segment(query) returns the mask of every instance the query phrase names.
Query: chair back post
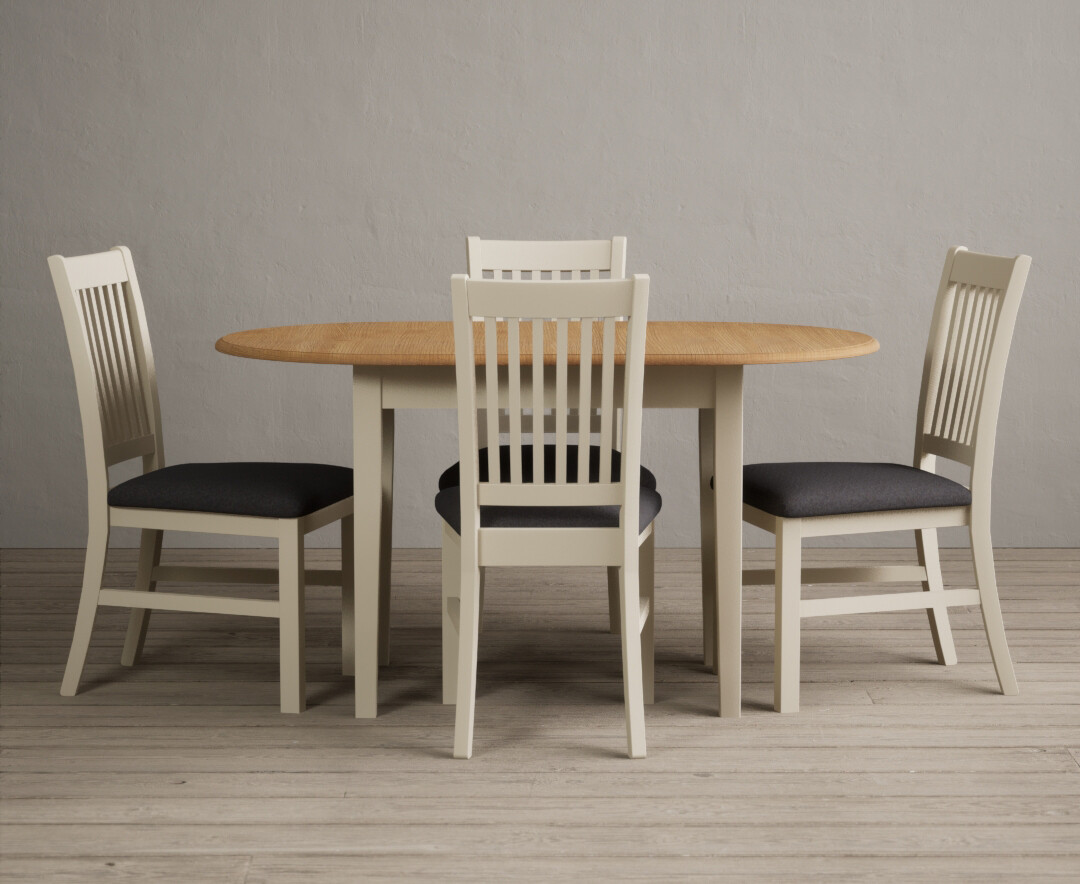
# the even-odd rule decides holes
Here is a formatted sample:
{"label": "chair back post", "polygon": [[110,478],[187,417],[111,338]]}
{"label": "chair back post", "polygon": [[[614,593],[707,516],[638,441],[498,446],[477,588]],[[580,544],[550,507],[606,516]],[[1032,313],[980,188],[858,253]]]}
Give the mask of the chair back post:
{"label": "chair back post", "polygon": [[644,366],[649,288],[649,276],[635,273],[632,281],[633,285],[631,314],[628,319],[624,371],[623,423],[621,465],[625,497],[621,513],[621,523],[624,533],[624,543],[636,542],[639,530],[641,444]]}
{"label": "chair back post", "polygon": [[58,254],[47,259],[61,310],[66,336],[75,376],[77,396],[81,419],[88,493],[88,506],[90,522],[107,515],[108,472],[105,456],[105,439],[96,376],[79,301],[69,276],[65,259]]}
{"label": "chair back post", "polygon": [[62,315],[74,371],[82,424],[88,484],[88,503],[92,519],[101,517],[103,509],[107,514],[108,467],[135,457],[142,457],[144,472],[164,466],[160,411],[152,351],[140,291],[129,249],[120,245],[106,252],[75,257],[51,256],[48,261]]}
{"label": "chair back post", "polygon": [[460,471],[461,533],[462,543],[468,536],[475,552],[479,526],[479,508],[477,493],[479,479],[477,413],[476,366],[472,319],[469,312],[467,284],[467,275],[456,274],[451,277],[451,286],[455,348],[455,367],[458,404],[458,426]]}
{"label": "chair back post", "polygon": [[933,471],[938,455],[965,465],[971,469],[970,483],[975,507],[988,509],[996,431],[1004,374],[1019,305],[1032,259],[1025,255],[1010,258],[971,252],[957,245],[949,250],[944,266],[925,357],[919,405],[914,466]]}
{"label": "chair back post", "polygon": [[972,469],[972,483],[973,497],[977,495],[989,502],[992,483],[992,474],[1000,406],[1006,365],[1011,347],[1019,305],[1024,291],[1031,264],[1031,256],[1021,255],[1016,257],[1004,292],[996,330],[987,359],[986,376],[973,431],[974,455]]}

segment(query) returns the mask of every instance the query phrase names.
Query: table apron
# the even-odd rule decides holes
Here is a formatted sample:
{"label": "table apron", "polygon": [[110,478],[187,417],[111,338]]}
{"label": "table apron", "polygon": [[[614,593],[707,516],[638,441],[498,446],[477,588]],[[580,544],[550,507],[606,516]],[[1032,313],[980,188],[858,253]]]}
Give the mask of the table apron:
{"label": "table apron", "polygon": [[[382,404],[383,409],[432,409],[455,408],[457,404],[454,366],[363,367],[358,365],[354,370],[356,376],[381,376]],[[717,371],[740,371],[742,366],[646,366],[644,380],[643,403],[645,408],[712,408],[715,400],[715,379]],[[568,373],[568,395],[571,408],[578,394],[578,368],[570,365]],[[615,372],[615,397],[618,402],[622,395],[622,367],[617,366]],[[531,379],[522,377],[522,401],[531,401]],[[483,368],[477,371],[477,390],[480,401],[484,401],[484,385]],[[592,402],[599,401],[600,373],[594,370]],[[554,405],[553,375],[545,396],[546,405]],[[506,390],[502,390],[500,402],[505,406]]]}

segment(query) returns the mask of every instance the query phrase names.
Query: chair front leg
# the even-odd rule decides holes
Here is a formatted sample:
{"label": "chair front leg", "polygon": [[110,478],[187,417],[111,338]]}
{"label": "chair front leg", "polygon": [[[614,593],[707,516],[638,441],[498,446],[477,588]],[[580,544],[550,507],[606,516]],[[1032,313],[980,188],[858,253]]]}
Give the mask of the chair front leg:
{"label": "chair front leg", "polygon": [[280,666],[280,703],[282,713],[301,713],[306,705],[305,638],[305,611],[304,538],[297,520],[283,520],[279,543],[279,644]]}
{"label": "chair front leg", "polygon": [[637,541],[628,539],[627,548],[624,553],[624,564],[620,570],[621,582],[621,634],[625,713],[626,719],[628,754],[629,758],[640,758],[646,755],[640,619],[639,551],[632,546]]}
{"label": "chair front leg", "polygon": [[459,637],[457,669],[457,706],[455,716],[454,757],[461,759],[472,758],[479,629],[479,573],[476,537],[461,537],[460,564],[460,577]]}
{"label": "chair front leg", "polygon": [[970,529],[970,535],[976,580],[980,595],[983,620],[993,661],[1001,690],[1004,695],[1015,696],[1019,693],[1017,681],[1006,638],[997,587],[989,518],[981,518],[973,513]]}
{"label": "chair front leg", "polygon": [[342,605],[341,640],[342,658],[342,676],[353,676],[355,672],[355,608],[354,527],[353,516],[349,515],[341,519],[341,555]]}
{"label": "chair front leg", "polygon": [[775,595],[774,708],[778,713],[798,713],[800,700],[800,638],[801,620],[800,615],[801,585],[801,524],[799,520],[777,518],[776,522]]}
{"label": "chair front leg", "polygon": [[639,549],[639,562],[640,596],[648,605],[648,615],[641,631],[641,645],[643,698],[644,704],[651,705],[655,703],[655,670],[654,647],[655,599],[655,527]]}
{"label": "chair front leg", "polygon": [[84,665],[96,615],[106,559],[109,535],[108,523],[104,519],[99,527],[92,524],[88,538],[81,595],[73,637],[60,691],[62,696],[72,696],[76,694]]}
{"label": "chair front leg", "polygon": [[[943,592],[944,588],[941,571],[936,529],[922,529],[915,532],[918,558],[919,564],[926,570],[926,578],[922,584],[923,590],[930,592]],[[936,653],[939,663],[943,665],[955,665],[957,658],[946,604],[941,605],[926,609]]]}
{"label": "chair front leg", "polygon": [[[456,703],[460,626],[461,596],[461,541],[455,531],[444,523],[443,527],[442,552],[442,703],[450,705]],[[483,569],[479,569],[482,581]]]}
{"label": "chair front leg", "polygon": [[[152,572],[160,563],[163,535],[163,530],[142,529],[141,542],[135,585],[137,591],[153,592],[156,588],[156,582],[152,577]],[[132,666],[141,656],[151,611],[144,608],[133,608],[130,613],[128,626],[121,661],[123,666]]]}

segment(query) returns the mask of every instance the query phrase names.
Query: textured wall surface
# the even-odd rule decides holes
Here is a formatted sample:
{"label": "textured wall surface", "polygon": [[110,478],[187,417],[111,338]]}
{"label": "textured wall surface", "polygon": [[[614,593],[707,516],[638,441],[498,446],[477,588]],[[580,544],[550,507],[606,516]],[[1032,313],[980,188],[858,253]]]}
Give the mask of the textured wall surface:
{"label": "textured wall surface", "polygon": [[[909,459],[923,347],[941,264],[949,244],[1035,258],[1005,386],[995,480],[994,539],[1001,546],[1080,545],[1077,252],[1080,241],[1080,2],[527,2],[77,2],[2,0],[0,14],[0,277],[2,284],[2,546],[77,546],[85,542],[85,483],[74,383],[45,258],[126,244],[133,249],[154,337],[169,460],[286,458],[349,462],[350,382],[346,369],[251,362],[217,354],[213,341],[230,330],[287,323],[449,317],[449,275],[463,271],[466,234],[498,238],[629,237],[628,270],[652,274],[653,318],[786,321],[850,327],[879,337],[879,354],[839,363],[747,369],[746,458]],[[399,415],[395,531],[400,546],[437,546],[438,526],[431,503],[439,469],[457,456],[453,415],[428,412]],[[665,496],[660,545],[697,546],[696,421],[691,412],[647,412],[644,451]],[[173,543],[206,543],[205,538],[170,536]]]}

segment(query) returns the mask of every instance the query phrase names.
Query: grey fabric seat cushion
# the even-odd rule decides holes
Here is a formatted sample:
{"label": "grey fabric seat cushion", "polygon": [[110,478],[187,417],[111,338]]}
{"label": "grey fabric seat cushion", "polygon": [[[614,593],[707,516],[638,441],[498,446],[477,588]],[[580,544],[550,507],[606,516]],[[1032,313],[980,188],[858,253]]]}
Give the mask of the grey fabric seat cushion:
{"label": "grey fabric seat cushion", "polygon": [[[442,473],[438,482],[439,491],[460,485],[460,463],[455,463]],[[546,481],[554,481],[556,445],[547,443],[544,447],[544,473]],[[522,447],[522,463],[523,481],[531,482],[533,474],[533,458],[532,445]],[[567,459],[567,481],[574,483],[577,479],[578,456],[576,445],[569,445]],[[599,481],[600,446],[591,446],[589,462],[590,481]],[[500,449],[500,474],[505,481],[510,476],[510,447],[504,444]],[[479,482],[489,481],[488,466],[488,448],[479,450]],[[640,483],[642,487],[655,490],[657,486],[655,475],[642,465]],[[612,481],[618,481],[621,458],[620,451],[612,450]]]}
{"label": "grey fabric seat cushion", "polygon": [[971,505],[970,489],[947,478],[910,466],[888,463],[830,462],[753,463],[743,467],[743,499],[745,503],[775,516],[792,518],[911,509]]}
{"label": "grey fabric seat cushion", "polygon": [[168,466],[123,482],[109,491],[108,502],[111,506],[193,511],[276,518],[299,518],[352,495],[353,473],[349,468],[324,464],[261,462],[235,462],[231,463],[191,463]]}
{"label": "grey fabric seat cushion", "polygon": [[[589,506],[575,507],[485,506],[480,509],[481,527],[506,528],[577,528],[618,527],[620,506]],[[455,486],[440,490],[435,499],[435,506],[438,513],[456,533],[460,534],[461,519],[460,500],[460,488]],[[644,530],[656,517],[660,511],[662,503],[661,496],[653,489],[641,487],[640,491],[639,532]]]}

